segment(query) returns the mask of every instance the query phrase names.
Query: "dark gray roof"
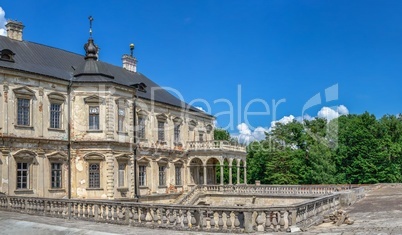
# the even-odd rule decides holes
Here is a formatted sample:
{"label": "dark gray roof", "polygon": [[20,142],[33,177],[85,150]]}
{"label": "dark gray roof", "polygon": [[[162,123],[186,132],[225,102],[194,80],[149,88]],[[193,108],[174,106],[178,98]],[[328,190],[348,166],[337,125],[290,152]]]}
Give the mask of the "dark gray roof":
{"label": "dark gray roof", "polygon": [[[48,46],[26,41],[17,41],[4,36],[0,36],[0,51],[4,49],[8,49],[15,53],[14,58],[14,62],[0,60],[0,67],[23,71],[38,74],[44,75],[64,80],[70,80],[75,74],[74,81],[81,82],[92,82],[90,83],[108,82],[126,86],[130,86],[137,83],[143,83],[147,85],[146,93],[138,93],[138,96],[145,99],[151,100],[152,90],[154,91],[154,97],[152,97],[154,101],[163,103],[178,107],[183,107],[184,105],[192,111],[199,112],[203,112],[195,108],[186,104],[165,90],[148,78],[142,74],[137,72],[135,73],[114,65],[100,61],[93,61],[87,64],[84,56],[74,53]],[[88,74],[87,71],[92,71],[95,69],[105,77],[98,74]]]}

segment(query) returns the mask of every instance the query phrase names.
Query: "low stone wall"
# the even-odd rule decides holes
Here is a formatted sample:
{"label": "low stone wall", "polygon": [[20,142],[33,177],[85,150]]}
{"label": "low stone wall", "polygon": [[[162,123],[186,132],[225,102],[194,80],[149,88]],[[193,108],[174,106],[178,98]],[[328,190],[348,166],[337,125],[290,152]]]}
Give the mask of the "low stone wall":
{"label": "low stone wall", "polygon": [[0,195],[0,210],[11,211],[44,216],[91,221],[102,223],[110,223],[134,226],[144,226],[152,228],[163,228],[177,230],[238,233],[264,231],[287,231],[293,226],[305,228],[320,222],[325,214],[333,212],[341,207],[341,197],[358,198],[364,193],[364,189],[353,189],[342,193],[336,192],[287,206],[274,206],[242,207],[228,206],[224,207],[214,206],[204,206],[161,204],[152,204],[131,202],[64,199],[36,198]]}

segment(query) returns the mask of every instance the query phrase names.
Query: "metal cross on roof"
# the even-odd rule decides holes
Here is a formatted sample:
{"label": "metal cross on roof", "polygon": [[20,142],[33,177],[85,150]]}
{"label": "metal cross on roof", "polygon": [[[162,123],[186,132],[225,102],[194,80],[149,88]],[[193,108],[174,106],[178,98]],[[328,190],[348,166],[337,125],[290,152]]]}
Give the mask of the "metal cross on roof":
{"label": "metal cross on roof", "polygon": [[90,32],[90,37],[92,37],[92,21],[94,20],[92,16],[89,16],[88,19],[89,19],[90,27],[89,34]]}

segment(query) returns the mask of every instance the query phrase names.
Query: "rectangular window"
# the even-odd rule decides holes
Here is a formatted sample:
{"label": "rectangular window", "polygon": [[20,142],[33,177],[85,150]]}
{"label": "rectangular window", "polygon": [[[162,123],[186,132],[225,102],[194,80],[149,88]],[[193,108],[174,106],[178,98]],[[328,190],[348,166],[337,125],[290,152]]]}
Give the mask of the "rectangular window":
{"label": "rectangular window", "polygon": [[17,104],[18,102],[17,119],[17,124],[20,125],[26,126],[30,126],[30,99],[18,98]]}
{"label": "rectangular window", "polygon": [[89,188],[100,188],[100,164],[98,163],[90,163],[89,166]]}
{"label": "rectangular window", "polygon": [[119,164],[118,173],[118,187],[124,187],[125,183],[125,176],[126,164],[122,163]]}
{"label": "rectangular window", "polygon": [[61,104],[58,104],[52,103],[50,107],[50,128],[54,128],[59,129],[61,128]]}
{"label": "rectangular window", "polygon": [[165,169],[167,168],[164,166],[159,166],[159,186],[165,186],[166,184]]}
{"label": "rectangular window", "polygon": [[119,132],[123,132],[124,130],[124,126],[125,112],[124,108],[118,108],[118,130]]}
{"label": "rectangular window", "polygon": [[165,141],[165,131],[164,124],[166,124],[162,121],[158,121],[158,141]]}
{"label": "rectangular window", "polygon": [[51,187],[54,188],[62,188],[62,164],[60,163],[51,163]]}
{"label": "rectangular window", "polygon": [[180,125],[175,125],[174,128],[174,143],[179,143],[180,141]]}
{"label": "rectangular window", "polygon": [[140,164],[139,169],[139,186],[146,186],[146,166],[141,166]]}
{"label": "rectangular window", "polygon": [[28,186],[29,176],[29,164],[27,163],[17,163],[17,189],[28,189],[29,185]]}
{"label": "rectangular window", "polygon": [[176,166],[175,169],[175,185],[182,185],[181,172],[181,166]]}
{"label": "rectangular window", "polygon": [[138,138],[141,139],[145,139],[145,118],[143,117],[139,117],[138,122]]}
{"label": "rectangular window", "polygon": [[90,106],[89,109],[89,129],[92,130],[99,130],[99,106]]}
{"label": "rectangular window", "polygon": [[199,133],[199,141],[202,142],[204,141],[204,134],[203,133]]}

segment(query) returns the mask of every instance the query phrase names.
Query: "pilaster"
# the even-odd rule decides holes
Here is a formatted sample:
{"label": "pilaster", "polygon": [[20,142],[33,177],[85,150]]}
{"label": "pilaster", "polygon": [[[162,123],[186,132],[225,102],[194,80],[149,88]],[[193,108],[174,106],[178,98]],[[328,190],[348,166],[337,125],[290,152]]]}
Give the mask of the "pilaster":
{"label": "pilaster", "polygon": [[107,154],[106,157],[106,183],[107,198],[109,199],[113,199],[114,197],[114,161],[113,154]]}

